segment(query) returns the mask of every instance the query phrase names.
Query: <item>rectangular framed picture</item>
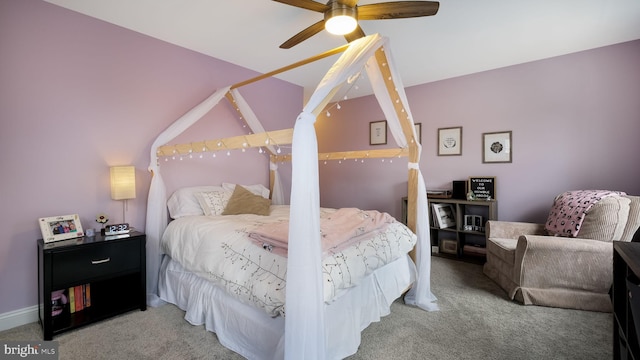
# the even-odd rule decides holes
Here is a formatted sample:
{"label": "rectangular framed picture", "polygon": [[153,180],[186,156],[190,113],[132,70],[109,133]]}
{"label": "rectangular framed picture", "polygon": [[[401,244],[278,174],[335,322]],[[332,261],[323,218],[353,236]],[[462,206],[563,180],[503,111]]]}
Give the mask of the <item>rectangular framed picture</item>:
{"label": "rectangular framed picture", "polygon": [[387,124],[386,120],[370,122],[370,145],[380,145],[387,144]]}
{"label": "rectangular framed picture", "polygon": [[448,128],[438,128],[438,156],[443,156],[462,155],[462,127],[452,127]]}
{"label": "rectangular framed picture", "polygon": [[418,143],[422,143],[421,127],[421,123],[415,123],[414,125]]}
{"label": "rectangular framed picture", "polygon": [[40,218],[39,223],[44,242],[46,243],[56,241],[80,237],[84,237],[84,234],[79,217],[76,213],[71,215],[68,215]]}
{"label": "rectangular framed picture", "polygon": [[435,220],[437,227],[442,228],[448,228],[456,226],[456,220],[455,211],[452,204],[436,203],[432,204],[433,212],[433,216]]}
{"label": "rectangular framed picture", "polygon": [[504,131],[502,132],[497,132],[483,133],[483,163],[512,163],[512,131]]}
{"label": "rectangular framed picture", "polygon": [[440,242],[440,252],[450,254],[457,254],[458,252],[458,244],[456,240],[454,239],[442,239]]}

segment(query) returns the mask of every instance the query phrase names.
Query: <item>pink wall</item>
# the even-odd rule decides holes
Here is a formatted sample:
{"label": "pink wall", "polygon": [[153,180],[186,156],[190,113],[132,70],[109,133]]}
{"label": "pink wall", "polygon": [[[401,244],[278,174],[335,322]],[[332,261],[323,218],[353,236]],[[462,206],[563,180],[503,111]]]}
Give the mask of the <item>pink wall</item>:
{"label": "pink wall", "polygon": [[[110,200],[109,165],[135,165],[137,178],[137,199],[129,201],[127,220],[133,226],[144,229],[146,201],[150,177],[147,171],[151,142],[170,124],[218,88],[257,76],[255,72],[190,51],[36,0],[0,1],[0,152],[0,200],[0,228],[4,229],[0,240],[0,314],[36,304],[37,288],[36,239],[42,237],[36,221],[41,217],[79,213],[83,227],[98,227],[94,220],[96,213],[106,212],[114,222],[122,222],[122,202]],[[242,92],[268,130],[291,127],[301,107],[303,96],[302,88],[274,79],[270,79],[242,88]],[[263,156],[234,153],[230,158],[211,161],[209,166],[196,168],[186,162],[162,165],[162,171],[174,167],[185,172],[186,184],[248,181],[268,185],[268,160]],[[247,133],[229,105],[215,109],[191,131],[194,141]],[[177,187],[177,177],[167,174],[169,186]],[[221,171],[219,164],[231,164]]]}
{"label": "pink wall", "polygon": [[[423,153],[420,165],[428,188],[450,188],[451,180],[465,180],[470,176],[496,176],[499,220],[544,221],[554,196],[563,191],[578,189],[608,189],[625,191],[630,194],[640,195],[640,165],[637,158],[640,150],[640,40],[602,48],[412,87],[406,90],[414,119],[422,124]],[[406,195],[406,159],[392,164],[375,161],[341,164],[333,163],[320,166],[323,205],[332,207],[353,206],[382,209],[400,217],[400,198]],[[352,139],[352,149],[368,146],[368,122],[385,119],[375,99],[368,97],[341,102],[341,110],[331,110],[331,116],[318,122],[319,145],[323,151],[334,149],[341,150],[342,140]],[[481,154],[482,132],[513,131],[513,162],[508,164],[483,164]],[[437,156],[437,128],[463,126],[462,156]]]}

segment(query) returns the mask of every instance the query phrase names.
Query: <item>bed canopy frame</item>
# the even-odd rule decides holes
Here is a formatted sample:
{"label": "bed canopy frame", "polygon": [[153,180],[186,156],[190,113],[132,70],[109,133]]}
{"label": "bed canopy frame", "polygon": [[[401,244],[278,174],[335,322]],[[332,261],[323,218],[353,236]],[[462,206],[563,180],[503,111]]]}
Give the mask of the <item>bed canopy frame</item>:
{"label": "bed canopy frame", "polygon": [[[159,157],[214,151],[263,147],[270,155],[270,185],[273,204],[285,204],[276,164],[285,161],[292,161],[292,173],[289,238],[306,240],[289,242],[288,260],[286,306],[285,329],[285,359],[325,359],[324,305],[322,291],[318,166],[320,160],[408,157],[408,227],[417,234],[418,240],[413,256],[417,266],[417,279],[405,297],[405,302],[429,311],[437,310],[436,299],[430,288],[430,238],[428,224],[428,209],[424,179],[419,167],[421,148],[416,136],[413,120],[401,80],[395,68],[386,37],[374,34],[316,56],[243,82],[220,89],[177,120],[158,136],[151,148],[151,159],[149,167],[152,176],[147,207],[146,231],[147,239],[147,283],[148,303],[153,307],[162,303],[158,296],[158,279],[161,260],[160,240],[167,225],[166,189],[159,168]],[[341,87],[354,79],[364,66],[398,148],[392,149],[318,153],[314,124],[317,117]],[[341,56],[326,74],[296,120],[294,128],[266,132],[249,106],[238,92],[239,87],[341,52]],[[254,134],[175,145],[165,145],[202,117],[224,98],[231,102],[239,114],[247,123]],[[291,154],[279,154],[276,147],[292,144]]]}

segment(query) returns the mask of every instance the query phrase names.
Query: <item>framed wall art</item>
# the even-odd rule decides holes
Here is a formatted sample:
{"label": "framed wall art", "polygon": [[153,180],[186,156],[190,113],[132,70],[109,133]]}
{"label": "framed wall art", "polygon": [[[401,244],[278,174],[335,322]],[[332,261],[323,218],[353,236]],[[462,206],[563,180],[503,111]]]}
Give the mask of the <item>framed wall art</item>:
{"label": "framed wall art", "polygon": [[370,145],[380,145],[387,144],[387,124],[386,120],[370,122]]}
{"label": "framed wall art", "polygon": [[418,143],[422,143],[421,127],[421,123],[414,123],[415,131],[417,137]]}
{"label": "framed wall art", "polygon": [[438,156],[462,155],[462,127],[452,127],[448,128],[438,128]]}
{"label": "framed wall art", "polygon": [[483,163],[512,163],[512,131],[504,131],[502,132],[497,132],[483,133]]}
{"label": "framed wall art", "polygon": [[76,213],[72,215],[68,215],[40,218],[39,223],[43,238],[45,243],[62,240],[80,237],[84,237],[84,234],[79,217]]}

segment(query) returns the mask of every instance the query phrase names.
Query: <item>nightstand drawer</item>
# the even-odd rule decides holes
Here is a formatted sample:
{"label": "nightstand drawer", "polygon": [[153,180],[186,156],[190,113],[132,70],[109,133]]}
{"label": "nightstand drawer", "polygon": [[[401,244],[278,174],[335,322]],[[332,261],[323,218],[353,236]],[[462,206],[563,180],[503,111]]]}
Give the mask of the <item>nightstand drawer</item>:
{"label": "nightstand drawer", "polygon": [[118,273],[140,270],[141,245],[139,240],[127,240],[129,241],[106,242],[93,246],[87,246],[67,251],[58,252],[52,255],[52,261],[56,269],[52,279],[54,286],[82,281],[100,276],[101,277],[109,276]]}

